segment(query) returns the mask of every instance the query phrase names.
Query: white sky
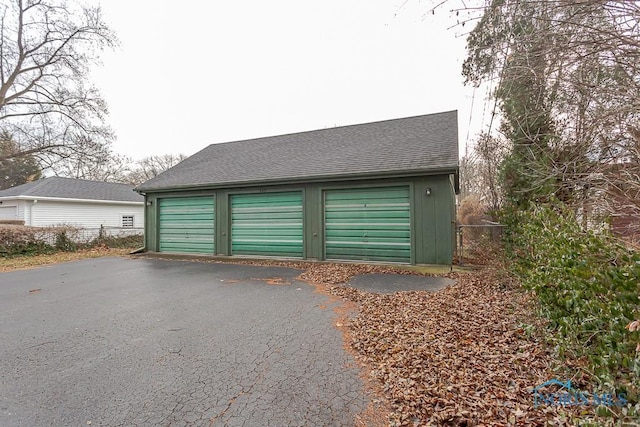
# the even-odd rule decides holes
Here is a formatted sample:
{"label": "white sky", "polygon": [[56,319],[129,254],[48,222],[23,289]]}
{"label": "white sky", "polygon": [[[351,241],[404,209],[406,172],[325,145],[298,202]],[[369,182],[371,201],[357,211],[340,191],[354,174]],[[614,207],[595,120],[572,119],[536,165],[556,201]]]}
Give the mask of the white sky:
{"label": "white sky", "polygon": [[[181,3],[167,0],[101,0],[105,21],[115,30],[122,46],[103,54],[103,65],[95,70],[92,80],[103,93],[111,111],[108,121],[117,134],[114,151],[136,158],[154,154],[177,153],[192,154],[212,143],[231,141],[418,115],[458,109],[459,114],[459,135],[461,155],[466,143],[473,89],[462,85],[461,66],[465,56],[465,38],[457,35],[461,30],[446,30],[456,22],[445,8],[435,15],[429,13],[432,2],[415,0],[293,0],[197,1]],[[481,96],[476,94],[472,134],[479,128]]]}

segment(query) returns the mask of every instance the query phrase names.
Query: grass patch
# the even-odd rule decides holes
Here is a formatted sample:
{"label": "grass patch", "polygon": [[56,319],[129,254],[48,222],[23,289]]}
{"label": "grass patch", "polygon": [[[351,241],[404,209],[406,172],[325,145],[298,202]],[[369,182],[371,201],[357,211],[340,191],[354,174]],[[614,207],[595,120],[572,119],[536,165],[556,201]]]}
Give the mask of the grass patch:
{"label": "grass patch", "polygon": [[54,264],[71,261],[108,256],[125,256],[133,249],[129,248],[113,248],[95,247],[97,248],[84,249],[73,252],[58,252],[46,254],[30,255],[16,256],[9,258],[4,258],[0,257],[0,272],[4,272],[25,269],[40,267],[40,266]]}

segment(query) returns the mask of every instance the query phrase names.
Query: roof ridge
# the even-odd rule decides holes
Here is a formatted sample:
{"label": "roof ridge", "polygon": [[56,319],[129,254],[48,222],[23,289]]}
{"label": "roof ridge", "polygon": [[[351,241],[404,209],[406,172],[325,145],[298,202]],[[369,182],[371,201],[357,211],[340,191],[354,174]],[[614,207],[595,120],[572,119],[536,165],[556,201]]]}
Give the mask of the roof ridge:
{"label": "roof ridge", "polygon": [[44,179],[55,178],[72,181],[80,181],[94,183],[102,184],[115,185],[120,185],[124,186],[133,187],[131,184],[116,182],[102,181],[98,180],[94,180],[83,178],[76,178],[66,177],[54,175],[54,176],[44,178]]}
{"label": "roof ridge", "polygon": [[267,136],[236,140],[211,143],[201,150],[202,151],[212,146],[216,146],[244,142],[244,143],[262,140],[285,137],[296,135],[307,134],[318,132],[322,132],[337,129],[337,130],[366,125],[373,125],[396,121],[402,120],[406,120],[453,113],[457,113],[458,110],[448,110],[450,111],[445,111],[420,115],[416,115],[391,119],[387,119],[370,122],[363,122],[346,125],[336,126],[310,130],[271,135]]}

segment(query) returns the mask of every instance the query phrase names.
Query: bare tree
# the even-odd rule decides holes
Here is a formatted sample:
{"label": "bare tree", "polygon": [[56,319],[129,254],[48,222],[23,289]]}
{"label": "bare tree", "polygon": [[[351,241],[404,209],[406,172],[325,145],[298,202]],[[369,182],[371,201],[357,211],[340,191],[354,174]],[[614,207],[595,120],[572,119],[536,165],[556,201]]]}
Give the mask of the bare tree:
{"label": "bare tree", "polygon": [[484,207],[485,213],[494,214],[499,210],[503,201],[502,189],[499,178],[499,170],[509,148],[505,140],[482,132],[478,137],[471,150],[460,161],[461,185],[461,199],[471,197]]}
{"label": "bare tree", "polygon": [[475,194],[479,191],[480,185],[480,180],[478,170],[478,162],[473,152],[464,155],[460,160],[459,168],[460,170],[460,200]]}
{"label": "bare tree", "polygon": [[454,11],[459,14],[459,25],[471,22],[476,24],[467,39],[468,55],[463,71],[468,83],[477,84],[489,81],[495,85],[494,101],[502,121],[498,129],[511,143],[504,183],[512,198],[525,206],[529,200],[542,200],[551,194],[583,211],[596,211],[586,206],[597,204],[598,210],[616,214],[622,205],[639,219],[640,207],[638,203],[637,137],[640,133],[640,4],[635,1],[577,0],[480,0],[468,2],[451,0],[444,3],[454,7]]}
{"label": "bare tree", "polygon": [[156,176],[187,158],[187,156],[183,154],[167,154],[163,155],[155,155],[144,158],[138,161],[129,174],[127,179],[129,183],[138,185]]}
{"label": "bare tree", "polygon": [[92,149],[93,153],[91,156],[76,158],[69,158],[61,159],[56,165],[55,172],[57,175],[66,177],[99,181],[122,183],[129,183],[129,176],[132,171],[132,159],[126,156],[120,155],[113,152],[106,146],[92,146],[91,141],[84,141],[87,145],[86,149]]}
{"label": "bare tree", "polygon": [[[175,154],[153,155],[134,162],[130,157],[115,153],[107,147],[93,147],[94,155],[88,158],[60,160],[56,167],[56,174],[65,177],[138,185],[158,175],[186,158],[184,154]],[[89,146],[91,141],[84,142]]]}
{"label": "bare tree", "polygon": [[5,0],[0,7],[0,129],[12,135],[18,147],[17,151],[3,155],[13,157],[36,156],[44,167],[52,167],[61,159],[95,156],[112,140],[112,131],[103,123],[108,108],[96,88],[87,81],[89,68],[98,61],[99,53],[106,47],[113,47],[117,42],[116,36],[102,20],[100,8],[84,6],[72,1],[60,0]]}

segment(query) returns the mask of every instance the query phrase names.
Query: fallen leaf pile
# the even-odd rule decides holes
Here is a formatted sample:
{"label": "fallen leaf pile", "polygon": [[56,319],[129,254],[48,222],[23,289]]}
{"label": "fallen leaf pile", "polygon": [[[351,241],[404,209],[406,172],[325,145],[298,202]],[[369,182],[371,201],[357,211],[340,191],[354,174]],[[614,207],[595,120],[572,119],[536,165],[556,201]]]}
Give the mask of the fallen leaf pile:
{"label": "fallen leaf pile", "polygon": [[[534,334],[529,336],[522,327],[525,320],[535,327],[538,321],[532,316],[529,298],[507,279],[502,280],[493,273],[484,271],[461,274],[453,273],[446,276],[457,280],[456,284],[436,293],[418,292],[405,292],[393,294],[376,294],[359,291],[345,286],[331,286],[328,291],[359,304],[359,315],[348,324],[350,340],[358,361],[367,367],[373,380],[380,384],[391,406],[390,425],[401,426],[424,425],[538,425],[566,423],[565,416],[552,406],[535,408],[532,389],[553,376],[550,356]],[[339,275],[330,271],[334,278]]]}
{"label": "fallen leaf pile", "polygon": [[345,284],[351,277],[357,275],[377,273],[382,274],[417,274],[413,271],[391,266],[364,264],[349,264],[327,263],[310,263],[303,266],[305,270],[299,277],[303,280],[312,283],[326,285]]}

